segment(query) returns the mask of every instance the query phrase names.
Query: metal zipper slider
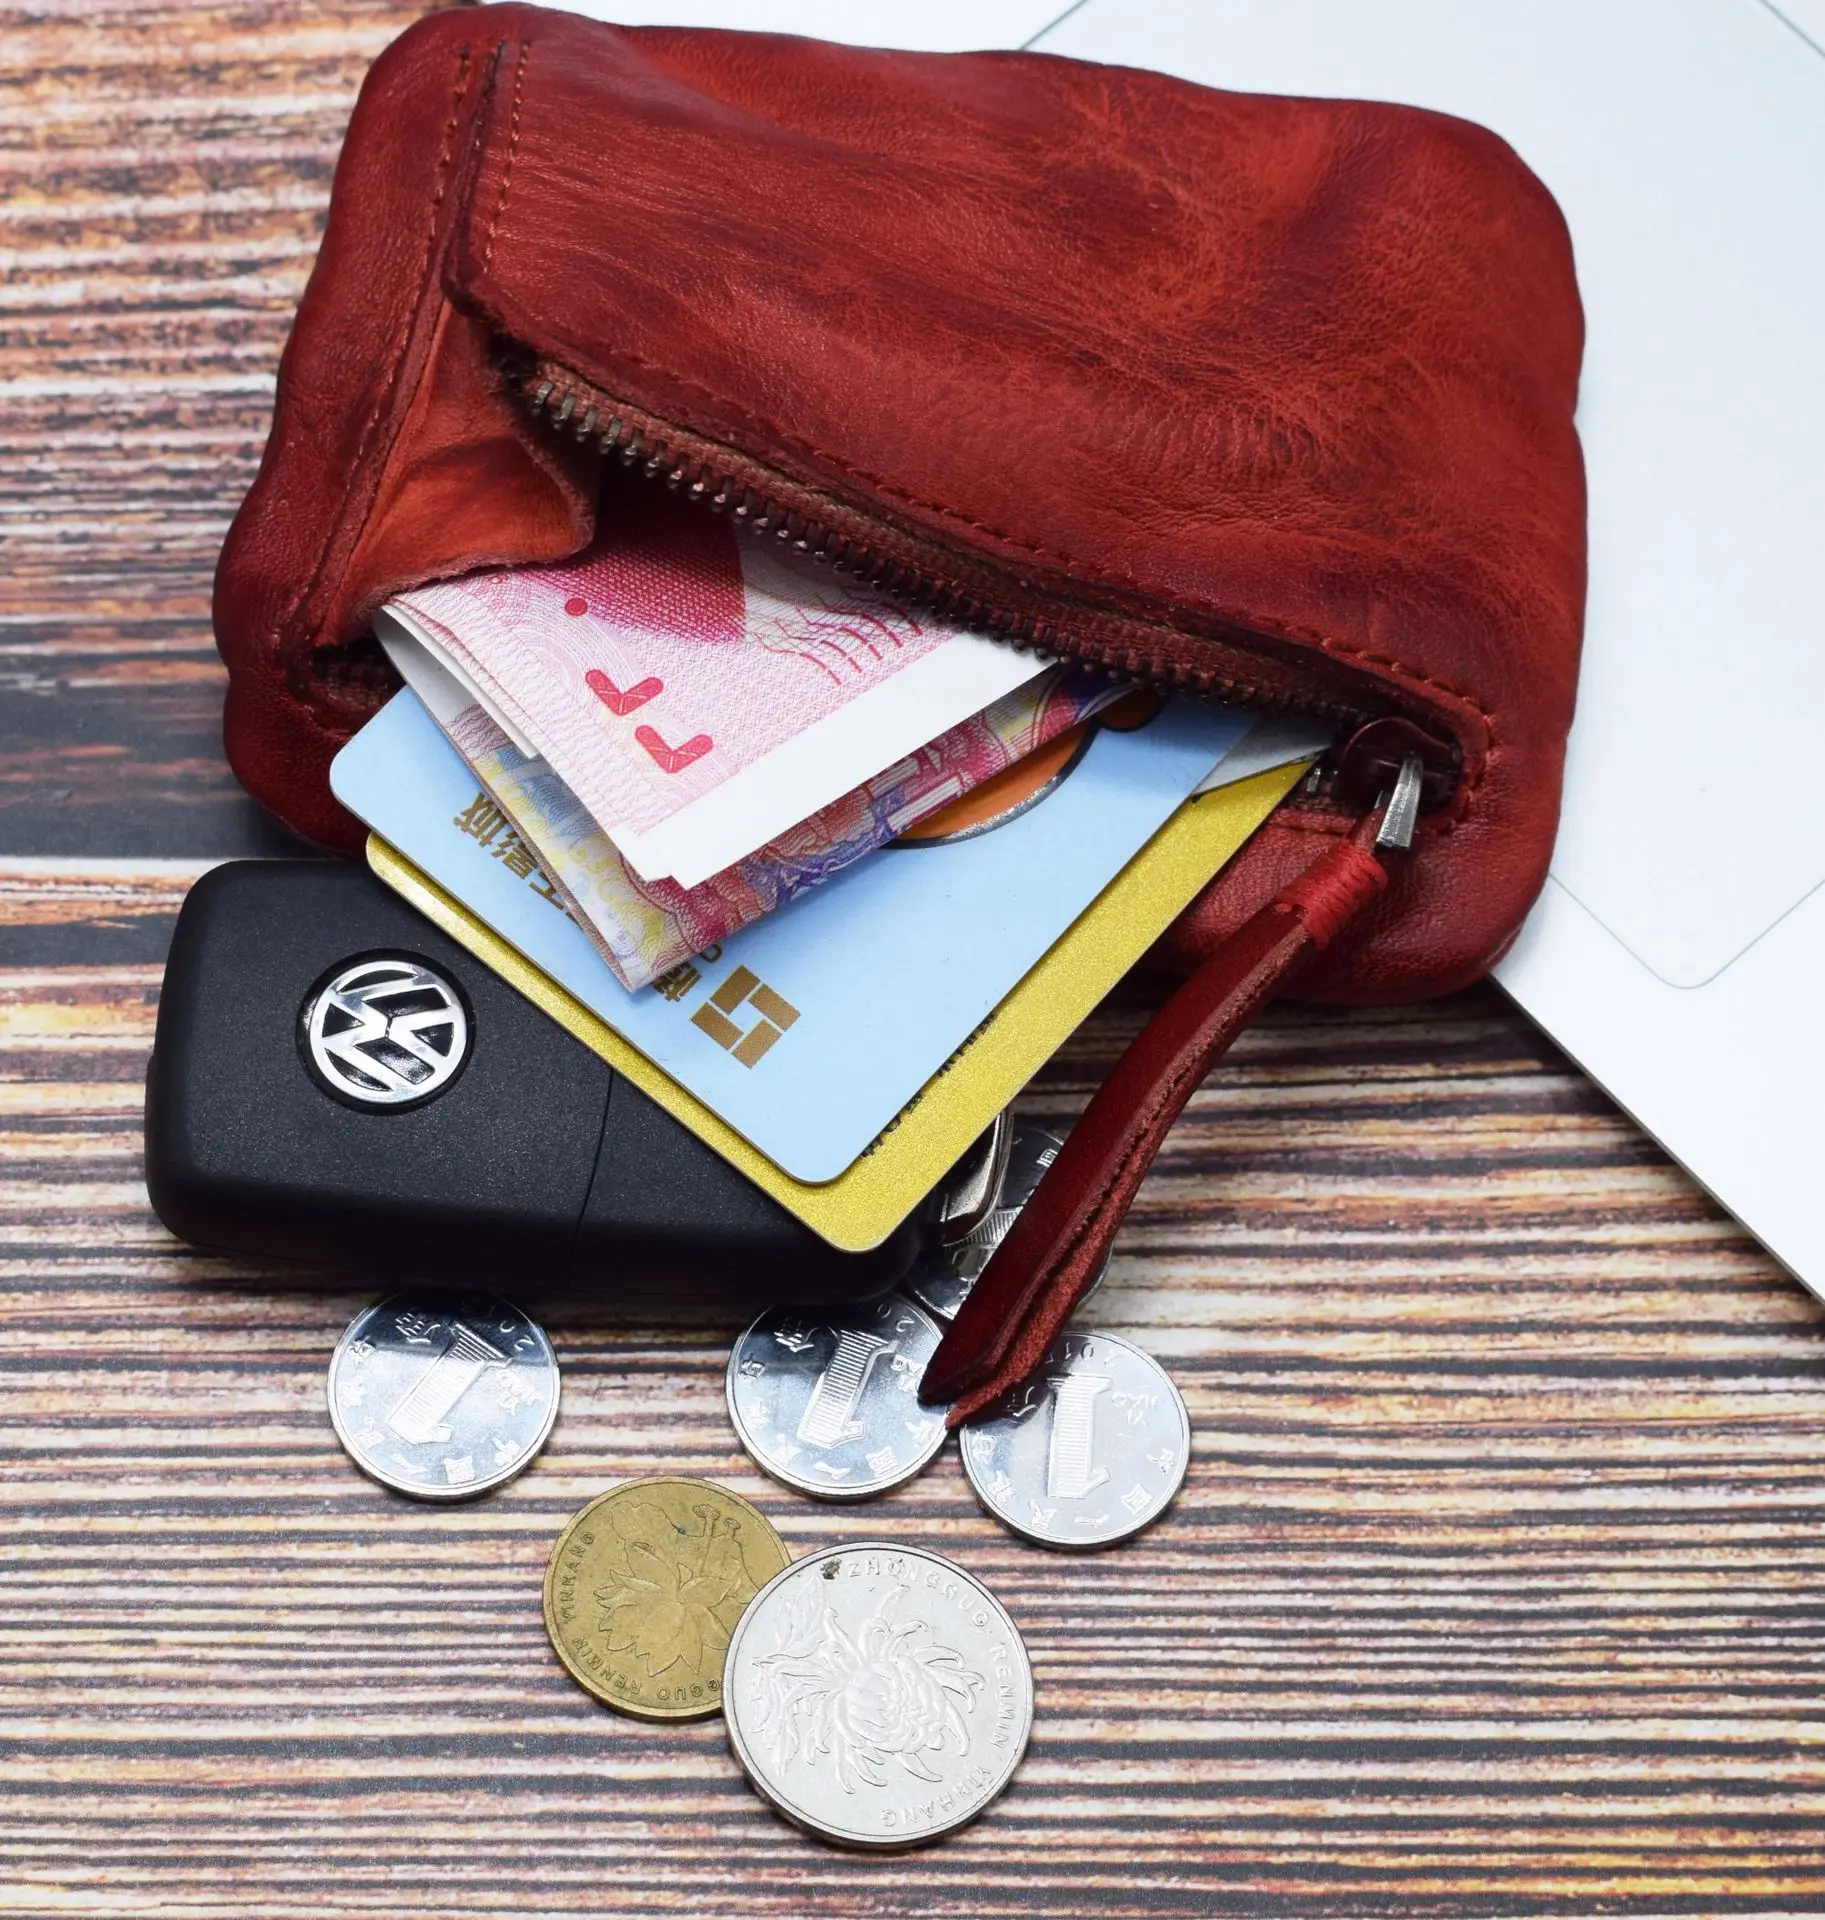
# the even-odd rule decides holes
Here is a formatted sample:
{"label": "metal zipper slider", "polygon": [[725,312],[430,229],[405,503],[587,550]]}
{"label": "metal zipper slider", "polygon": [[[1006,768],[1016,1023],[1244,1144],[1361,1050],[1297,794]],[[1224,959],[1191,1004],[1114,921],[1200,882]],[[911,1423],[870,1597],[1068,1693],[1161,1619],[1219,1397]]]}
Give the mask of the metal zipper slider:
{"label": "metal zipper slider", "polygon": [[946,1246],[964,1240],[995,1207],[1006,1177],[1014,1129],[1008,1112],[1004,1109],[954,1167],[943,1190],[936,1224],[939,1241]]}
{"label": "metal zipper slider", "polygon": [[1425,767],[1419,754],[1410,751],[1404,756],[1392,792],[1385,797],[1382,819],[1374,841],[1375,848],[1408,851],[1411,847],[1418,815]]}

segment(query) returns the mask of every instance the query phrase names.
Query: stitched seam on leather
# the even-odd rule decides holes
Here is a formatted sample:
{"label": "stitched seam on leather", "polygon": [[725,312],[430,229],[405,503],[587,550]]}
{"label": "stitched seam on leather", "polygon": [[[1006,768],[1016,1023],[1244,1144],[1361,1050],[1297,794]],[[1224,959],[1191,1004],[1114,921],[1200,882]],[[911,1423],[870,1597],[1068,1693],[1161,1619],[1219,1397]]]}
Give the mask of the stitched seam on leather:
{"label": "stitched seam on leather", "polygon": [[1323,952],[1354,917],[1390,884],[1386,868],[1352,836],[1336,845],[1284,887],[1276,898],[1299,915],[1315,947]]}
{"label": "stitched seam on leather", "polygon": [[482,266],[485,271],[490,267],[499,230],[505,213],[520,144],[522,111],[525,74],[532,42],[521,41],[517,58],[514,91],[510,120],[508,150],[503,169],[499,194],[484,246]]}
{"label": "stitched seam on leather", "polygon": [[[1314,628],[1267,620],[1235,607],[1207,608],[1146,586],[1130,573],[1091,571],[1080,559],[1013,536],[996,527],[909,492],[793,434],[778,423],[731,408],[711,390],[627,348],[617,348],[612,356],[663,378],[717,410],[726,409],[744,419],[747,428],[766,434],[803,457],[837,466],[890,500],[995,540],[1023,554],[1093,579],[1097,584],[1127,588],[1192,617],[1208,617],[1212,612],[1227,623],[1314,645],[1324,652],[1343,655],[1366,665],[1385,669],[1397,682],[1414,689],[1425,687],[1448,695],[1477,713],[1488,731],[1490,751],[1496,746],[1494,718],[1475,696],[1435,676],[1418,673],[1393,658],[1329,638]],[[704,439],[716,437],[694,428]]]}
{"label": "stitched seam on leather", "polygon": [[[469,79],[471,52],[468,42],[458,48],[457,71],[434,177],[435,187],[424,242],[424,255],[417,276],[420,297],[431,264],[441,206],[446,193],[462,99]],[[345,493],[365,459],[372,436],[393,394],[419,311],[416,299],[405,317],[391,351],[388,368],[340,484],[339,492]],[[271,651],[278,652],[281,633],[317,589],[329,562],[331,541],[325,541],[316,564],[275,623],[268,640]],[[334,736],[341,733],[307,703],[303,711],[317,731]]]}
{"label": "stitched seam on leather", "polygon": [[1270,818],[1269,824],[1274,830],[1335,837],[1346,836],[1354,831],[1356,823],[1353,819],[1345,820],[1315,821],[1298,819],[1286,810],[1283,803],[1282,809]]}

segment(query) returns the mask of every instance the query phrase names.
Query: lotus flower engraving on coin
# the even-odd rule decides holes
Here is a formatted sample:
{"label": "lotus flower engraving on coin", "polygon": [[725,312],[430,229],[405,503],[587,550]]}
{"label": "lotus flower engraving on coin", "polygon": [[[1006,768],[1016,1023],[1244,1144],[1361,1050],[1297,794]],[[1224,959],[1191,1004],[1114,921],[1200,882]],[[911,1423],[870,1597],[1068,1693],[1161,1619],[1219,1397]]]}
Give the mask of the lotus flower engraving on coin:
{"label": "lotus flower engraving on coin", "polygon": [[585,1691],[619,1711],[655,1720],[689,1719],[721,1711],[724,1664],[731,1634],[753,1594],[789,1565],[790,1556],[763,1514],[736,1495],[709,1481],[667,1476],[624,1483],[591,1501],[570,1519],[551,1551],[544,1584],[544,1622],[558,1660]]}
{"label": "lotus flower engraving on coin", "polygon": [[755,1583],[744,1564],[739,1521],[702,1503],[692,1508],[693,1521],[681,1528],[653,1502],[643,1501],[609,1509],[608,1520],[620,1543],[617,1583],[597,1589],[594,1597],[604,1612],[598,1631],[610,1652],[633,1652],[643,1660],[650,1675],[657,1678],[681,1662],[691,1669],[716,1666]]}

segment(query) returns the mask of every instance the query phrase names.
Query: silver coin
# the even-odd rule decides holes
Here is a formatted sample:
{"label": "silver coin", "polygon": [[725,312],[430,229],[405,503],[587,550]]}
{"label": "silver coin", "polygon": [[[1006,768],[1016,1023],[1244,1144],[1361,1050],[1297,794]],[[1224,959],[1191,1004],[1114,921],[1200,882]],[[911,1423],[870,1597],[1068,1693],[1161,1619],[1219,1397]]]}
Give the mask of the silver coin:
{"label": "silver coin", "polygon": [[1184,1481],[1189,1457],[1190,1425],[1183,1399],[1158,1361],[1122,1339],[1099,1332],[1065,1334],[1056,1340],[1031,1378],[991,1410],[964,1425],[960,1438],[965,1471],[984,1509],[1013,1531],[1040,1544],[1067,1549],[1103,1548],[1143,1530],[1168,1506]]}
{"label": "silver coin", "polygon": [[940,1450],[947,1435],[942,1416],[921,1405],[916,1394],[926,1366],[940,1339],[940,1329],[919,1307],[895,1293],[874,1302],[831,1308],[775,1308],[761,1315],[737,1341],[727,1368],[729,1414],[741,1443],[762,1469],[788,1486],[820,1498],[845,1501],[875,1496],[915,1476]]}
{"label": "silver coin", "polygon": [[441,1298],[395,1296],[365,1310],[344,1330],[330,1362],[328,1408],[340,1442],[362,1470],[391,1489],[427,1500],[460,1500],[486,1492],[517,1475],[539,1454],[553,1426],[559,1404],[559,1370],[545,1332],[504,1300],[472,1295]]}
{"label": "silver coin", "polygon": [[[942,1237],[922,1253],[905,1285],[908,1294],[946,1322],[952,1319],[1063,1145],[1058,1137],[1037,1126],[1019,1122],[1014,1128],[1001,1188],[995,1203],[961,1237]],[[1085,1297],[1102,1283],[1109,1267],[1106,1257]]]}
{"label": "silver coin", "polygon": [[1026,1749],[1034,1710],[1031,1669],[1018,1629],[988,1589],[957,1565],[922,1549],[869,1541],[802,1558],[768,1583],[747,1606],[731,1638],[724,1669],[723,1701],[731,1748],[757,1790],[785,1816],[818,1837],[859,1849],[903,1849],[932,1842],[977,1817],[1005,1788]]}

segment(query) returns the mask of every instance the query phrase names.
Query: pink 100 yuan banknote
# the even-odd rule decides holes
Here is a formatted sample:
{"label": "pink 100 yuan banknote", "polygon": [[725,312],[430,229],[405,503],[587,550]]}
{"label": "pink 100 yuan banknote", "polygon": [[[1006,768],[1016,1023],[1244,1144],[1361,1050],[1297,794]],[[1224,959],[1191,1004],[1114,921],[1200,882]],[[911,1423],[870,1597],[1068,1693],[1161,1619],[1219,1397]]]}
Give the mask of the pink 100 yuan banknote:
{"label": "pink 100 yuan banknote", "polygon": [[484,572],[402,594],[388,609],[458,672],[518,744],[539,754],[641,874],[692,883],[713,874],[1042,671],[1039,660],[926,618],[822,566],[648,488],[606,500],[601,530],[589,550],[565,564]]}
{"label": "pink 100 yuan banknote", "polygon": [[969,719],[708,881],[691,888],[639,877],[548,763],[522,754],[483,710],[421,660],[412,663],[407,677],[492,798],[536,856],[622,984],[636,990],[915,826],[1129,692],[1125,686],[1075,670],[1055,669]]}

